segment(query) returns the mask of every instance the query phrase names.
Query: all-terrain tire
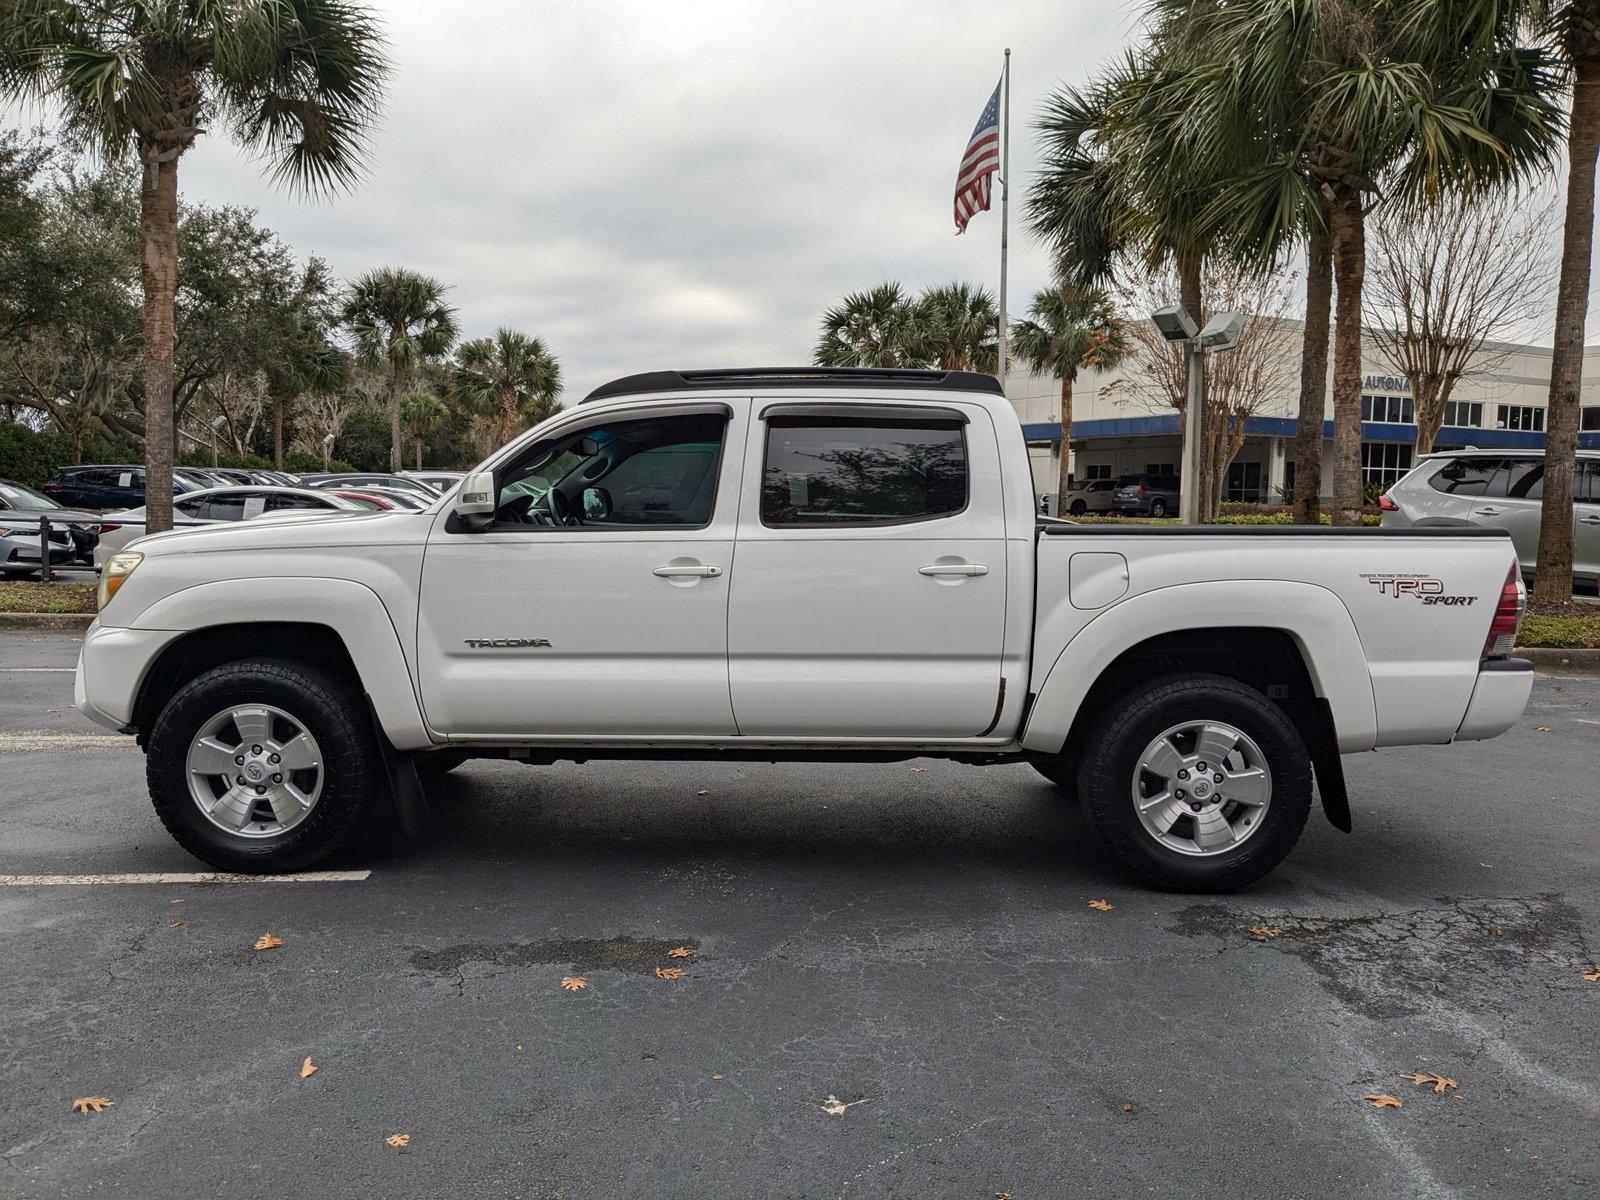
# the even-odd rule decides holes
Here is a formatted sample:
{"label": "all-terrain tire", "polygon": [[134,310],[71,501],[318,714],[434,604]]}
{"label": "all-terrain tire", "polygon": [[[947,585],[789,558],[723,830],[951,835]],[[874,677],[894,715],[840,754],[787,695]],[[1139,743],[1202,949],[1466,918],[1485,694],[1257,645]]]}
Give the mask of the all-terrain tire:
{"label": "all-terrain tire", "polygon": [[[1258,691],[1230,677],[1205,673],[1166,674],[1147,680],[1116,699],[1098,719],[1085,741],[1079,764],[1079,793],[1084,811],[1096,833],[1116,857],[1151,882],[1168,889],[1195,892],[1223,892],[1240,888],[1266,875],[1293,849],[1304,827],[1311,807],[1313,784],[1312,763],[1302,737],[1283,711]],[[1203,857],[1183,853],[1166,845],[1141,822],[1133,797],[1137,767],[1146,747],[1168,730],[1187,721],[1222,721],[1249,737],[1263,754],[1271,777],[1270,800],[1256,827],[1232,848]]]}
{"label": "all-terrain tire", "polygon": [[[153,724],[147,747],[147,782],[155,810],[170,833],[189,852],[220,870],[256,873],[287,872],[305,868],[340,849],[365,822],[385,782],[385,772],[363,695],[347,679],[309,663],[291,659],[248,658],[222,664],[196,677],[170,698]],[[189,791],[187,765],[189,746],[203,725],[227,707],[252,704],[268,704],[292,715],[315,739],[323,754],[323,790],[306,817],[276,836],[251,838],[220,829],[202,811]]]}

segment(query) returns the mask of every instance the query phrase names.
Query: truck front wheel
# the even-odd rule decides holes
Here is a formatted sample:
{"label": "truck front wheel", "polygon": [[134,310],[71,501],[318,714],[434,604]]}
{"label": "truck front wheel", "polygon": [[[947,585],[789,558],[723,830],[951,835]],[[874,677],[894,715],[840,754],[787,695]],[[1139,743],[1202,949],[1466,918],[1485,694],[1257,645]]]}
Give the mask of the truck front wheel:
{"label": "truck front wheel", "polygon": [[385,775],[361,694],[341,676],[295,660],[253,658],[226,663],[197,676],[172,697],[153,724],[147,748],[147,781],[156,812],[175,839],[195,856],[222,870],[259,873],[297,870],[322,859],[344,845],[367,818]]}
{"label": "truck front wheel", "polygon": [[1312,795],[1312,764],[1302,738],[1282,710],[1253,688],[1227,676],[1187,672],[1147,680],[1109,705],[1088,737],[1079,765],[1079,789],[1085,813],[1108,849],[1137,872],[1162,887],[1193,892],[1223,892],[1247,885],[1271,871],[1293,848],[1308,818]]}

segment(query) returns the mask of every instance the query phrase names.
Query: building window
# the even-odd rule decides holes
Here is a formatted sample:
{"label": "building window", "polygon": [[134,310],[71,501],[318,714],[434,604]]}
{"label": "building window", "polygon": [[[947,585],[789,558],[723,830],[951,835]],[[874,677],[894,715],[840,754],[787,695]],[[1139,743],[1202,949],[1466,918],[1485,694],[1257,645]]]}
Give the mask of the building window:
{"label": "building window", "polygon": [[1582,431],[1600,431],[1600,406],[1590,406],[1581,408],[1581,416],[1580,427]]}
{"label": "building window", "polygon": [[1145,468],[1145,474],[1153,476],[1157,475],[1170,476],[1178,474],[1174,463],[1146,463]]}
{"label": "building window", "polygon": [[1084,467],[1084,478],[1089,481],[1100,480],[1109,480],[1111,476],[1111,464],[1089,464]]}
{"label": "building window", "polygon": [[1448,401],[1444,407],[1443,425],[1447,427],[1481,427],[1483,418],[1483,403],[1476,402]]}
{"label": "building window", "polygon": [[1397,424],[1415,424],[1414,406],[1412,398],[1403,396],[1363,395],[1361,399],[1362,421]]}
{"label": "building window", "polygon": [[1262,464],[1258,462],[1235,462],[1228,467],[1224,498],[1229,501],[1259,503],[1262,499]]}
{"label": "building window", "polygon": [[1362,449],[1363,484],[1381,489],[1387,489],[1412,468],[1414,447],[1404,443],[1363,442]]}
{"label": "building window", "polygon": [[1282,497],[1286,502],[1293,497],[1295,482],[1295,462],[1291,459],[1285,459],[1284,482],[1282,489]]}
{"label": "building window", "polygon": [[1543,406],[1527,405],[1498,405],[1497,428],[1511,430],[1541,432],[1545,431],[1545,410]]}

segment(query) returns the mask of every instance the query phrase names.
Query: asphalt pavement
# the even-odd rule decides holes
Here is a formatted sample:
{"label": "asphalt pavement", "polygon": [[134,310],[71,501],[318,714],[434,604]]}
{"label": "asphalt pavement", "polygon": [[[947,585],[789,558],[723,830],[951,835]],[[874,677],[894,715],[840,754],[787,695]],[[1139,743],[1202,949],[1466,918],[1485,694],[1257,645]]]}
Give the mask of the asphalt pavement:
{"label": "asphalt pavement", "polygon": [[[353,882],[0,885],[0,1195],[704,1197],[1593,1196],[1600,1187],[1600,983],[1584,979],[1600,949],[1600,678],[1541,676],[1524,723],[1496,742],[1385,751],[1346,759],[1356,831],[1344,836],[1315,816],[1295,854],[1266,881],[1228,898],[1150,892],[1108,862],[1072,803],[1026,767],[668,764],[466,765],[435,789],[427,836],[407,847],[367,840],[327,866],[372,874]],[[71,710],[72,637],[0,638],[0,876],[205,871],[170,841],[149,807],[138,750]],[[74,1099],[113,1099],[101,1113],[73,1113]]]}

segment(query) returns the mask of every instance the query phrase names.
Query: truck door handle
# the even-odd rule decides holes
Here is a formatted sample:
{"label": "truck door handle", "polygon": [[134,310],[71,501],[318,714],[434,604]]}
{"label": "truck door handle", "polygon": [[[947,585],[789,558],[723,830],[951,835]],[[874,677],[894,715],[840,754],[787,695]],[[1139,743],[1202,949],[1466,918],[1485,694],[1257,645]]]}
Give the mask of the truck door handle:
{"label": "truck door handle", "polygon": [[987,575],[988,569],[987,565],[964,563],[935,563],[918,568],[919,574],[926,576],[965,576],[970,577]]}
{"label": "truck door handle", "polygon": [[1595,525],[1600,525],[1600,516],[1587,516],[1580,518],[1580,523]]}
{"label": "truck door handle", "polygon": [[691,577],[706,578],[717,577],[722,574],[722,567],[713,565],[696,564],[698,565],[668,565],[655,568],[652,573],[656,576],[666,578],[687,578]]}
{"label": "truck door handle", "polygon": [[1484,506],[1473,509],[1474,515],[1492,516],[1501,514],[1502,510],[1492,506]]}

